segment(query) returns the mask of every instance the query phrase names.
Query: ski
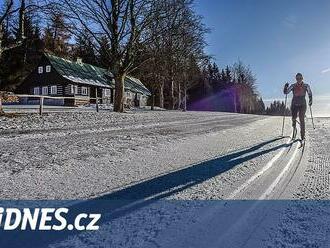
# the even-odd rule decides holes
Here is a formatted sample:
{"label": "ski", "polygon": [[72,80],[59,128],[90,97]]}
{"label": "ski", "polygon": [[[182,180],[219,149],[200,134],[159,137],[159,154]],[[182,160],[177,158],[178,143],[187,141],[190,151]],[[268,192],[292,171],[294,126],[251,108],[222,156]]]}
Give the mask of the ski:
{"label": "ski", "polygon": [[296,126],[294,129],[293,127],[293,131],[291,139],[292,141],[296,139],[297,130]]}
{"label": "ski", "polygon": [[305,140],[299,140],[300,143],[299,148],[300,149],[304,149],[305,145]]}

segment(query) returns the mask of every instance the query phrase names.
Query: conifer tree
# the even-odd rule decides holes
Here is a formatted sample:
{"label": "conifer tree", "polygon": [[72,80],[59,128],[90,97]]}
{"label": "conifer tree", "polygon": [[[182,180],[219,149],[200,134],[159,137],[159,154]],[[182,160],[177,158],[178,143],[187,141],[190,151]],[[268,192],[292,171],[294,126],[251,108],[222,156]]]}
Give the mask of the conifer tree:
{"label": "conifer tree", "polygon": [[97,58],[95,53],[94,46],[92,43],[93,42],[91,38],[83,35],[81,35],[76,38],[76,42],[74,46],[73,53],[73,57],[78,58],[78,57],[81,58],[84,63],[92,64],[93,65],[97,65]]}
{"label": "conifer tree", "polygon": [[66,24],[65,20],[64,15],[58,12],[54,12],[51,16],[50,21],[47,28],[45,29],[44,40],[45,45],[45,49],[50,51],[54,53],[55,55],[65,57],[69,56],[70,48],[69,44],[69,40],[71,36]]}

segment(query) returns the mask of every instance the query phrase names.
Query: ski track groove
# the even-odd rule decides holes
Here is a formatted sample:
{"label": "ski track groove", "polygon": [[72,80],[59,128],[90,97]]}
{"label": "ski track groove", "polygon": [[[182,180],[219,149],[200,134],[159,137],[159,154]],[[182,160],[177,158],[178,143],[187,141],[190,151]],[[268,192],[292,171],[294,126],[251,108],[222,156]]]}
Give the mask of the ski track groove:
{"label": "ski track groove", "polygon": [[[235,197],[243,191],[253,183],[257,179],[260,177],[272,167],[273,167],[274,163],[276,163],[276,161],[280,159],[286,148],[284,146],[269,162],[256,173],[251,177],[243,184],[237,189],[232,193],[230,194],[228,198],[231,199],[235,199]],[[289,139],[286,143],[286,144],[290,144],[291,140]]]}
{"label": "ski track groove", "polygon": [[289,161],[276,178],[271,185],[270,185],[259,199],[260,200],[264,200],[268,198],[275,189],[276,187],[280,182],[286,175],[289,170],[290,172],[290,168],[293,163],[295,160],[299,150],[299,146],[297,144],[294,152]]}

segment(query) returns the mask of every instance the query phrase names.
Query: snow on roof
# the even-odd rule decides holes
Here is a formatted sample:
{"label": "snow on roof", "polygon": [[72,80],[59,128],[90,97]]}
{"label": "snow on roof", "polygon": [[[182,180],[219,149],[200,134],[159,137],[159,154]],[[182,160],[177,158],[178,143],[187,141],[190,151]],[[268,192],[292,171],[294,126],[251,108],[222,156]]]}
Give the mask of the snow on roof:
{"label": "snow on roof", "polygon": [[129,76],[127,76],[125,80],[125,87],[126,85],[131,88],[132,91],[134,91],[150,96],[151,94],[151,93],[146,87],[139,79]]}
{"label": "snow on roof", "polygon": [[[69,80],[73,82],[95,86],[110,88],[114,88],[113,74],[109,71],[103,68],[80,62],[76,62],[45,53],[46,58],[48,59],[54,68],[60,75]],[[147,95],[151,95],[150,91],[145,87],[141,81],[137,79],[130,76],[125,77],[125,89]]]}

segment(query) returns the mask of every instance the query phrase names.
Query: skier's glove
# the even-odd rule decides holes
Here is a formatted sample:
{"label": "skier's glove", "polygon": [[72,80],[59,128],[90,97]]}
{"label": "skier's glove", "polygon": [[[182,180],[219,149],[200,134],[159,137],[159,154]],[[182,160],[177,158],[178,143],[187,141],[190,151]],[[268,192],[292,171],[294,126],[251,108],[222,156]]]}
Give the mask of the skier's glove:
{"label": "skier's glove", "polygon": [[309,98],[309,106],[312,106],[313,103],[312,98]]}
{"label": "skier's glove", "polygon": [[289,83],[286,83],[283,90],[284,94],[287,94],[288,86],[289,88]]}

